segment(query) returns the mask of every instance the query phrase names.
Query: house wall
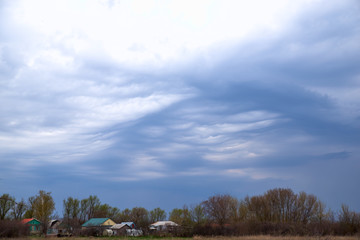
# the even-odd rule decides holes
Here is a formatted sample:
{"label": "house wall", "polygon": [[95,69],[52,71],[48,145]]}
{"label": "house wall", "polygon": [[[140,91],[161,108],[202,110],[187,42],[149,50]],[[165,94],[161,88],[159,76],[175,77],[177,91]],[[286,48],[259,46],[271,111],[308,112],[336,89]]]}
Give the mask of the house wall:
{"label": "house wall", "polygon": [[113,230],[114,234],[114,235],[121,236],[125,236],[127,232],[127,229],[132,229],[128,226],[126,225],[120,229]]}
{"label": "house wall", "polygon": [[102,225],[103,226],[112,226],[116,224],[115,222],[110,219],[106,220]]}
{"label": "house wall", "polygon": [[31,233],[35,233],[40,232],[41,228],[41,223],[34,219],[30,221],[26,224],[29,226],[30,232]]}

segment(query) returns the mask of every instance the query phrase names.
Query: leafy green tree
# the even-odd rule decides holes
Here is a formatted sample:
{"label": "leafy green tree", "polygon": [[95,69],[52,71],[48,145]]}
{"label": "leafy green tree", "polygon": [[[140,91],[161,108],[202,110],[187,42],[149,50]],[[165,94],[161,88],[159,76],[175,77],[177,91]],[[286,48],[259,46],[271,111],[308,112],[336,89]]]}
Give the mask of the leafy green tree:
{"label": "leafy green tree", "polygon": [[90,219],[94,217],[95,217],[95,212],[97,208],[101,205],[101,203],[98,197],[95,194],[94,196],[90,195],[88,199],[88,211],[87,216],[88,214],[87,218]]}
{"label": "leafy green tree", "polygon": [[42,190],[40,190],[38,195],[36,195],[33,204],[34,217],[38,219],[42,224],[42,229],[44,234],[47,232],[48,224],[50,217],[55,209],[55,204],[50,192],[46,192]]}
{"label": "leafy green tree", "polygon": [[80,222],[81,224],[87,221],[88,219],[88,215],[89,203],[88,199],[82,199],[80,203]]}
{"label": "leafy green tree", "polygon": [[166,212],[163,210],[159,208],[154,208],[156,209],[151,210],[149,214],[150,214],[150,222],[153,223],[158,221],[162,221],[166,219]]}
{"label": "leafy green tree", "polygon": [[69,197],[65,200],[63,200],[63,215],[64,221],[67,227],[68,227],[68,231],[72,231],[73,229],[81,227],[80,226],[80,221],[79,223],[80,217],[80,202],[78,199],[70,197]]}
{"label": "leafy green tree", "polygon": [[191,214],[190,212],[192,221],[193,222],[196,224],[201,225],[199,224],[204,224],[207,220],[206,216],[205,209],[202,204],[198,204],[190,208]]}
{"label": "leafy green tree", "polygon": [[99,208],[101,204],[100,200],[99,199],[96,195],[90,195],[89,197],[81,200],[80,203],[80,209],[79,213],[80,223],[83,223],[90,219],[95,217],[96,212]]}
{"label": "leafy green tree", "polygon": [[190,226],[193,224],[191,216],[191,213],[187,206],[184,206],[182,209],[176,208],[171,211],[169,215],[169,220],[174,222],[182,226]]}

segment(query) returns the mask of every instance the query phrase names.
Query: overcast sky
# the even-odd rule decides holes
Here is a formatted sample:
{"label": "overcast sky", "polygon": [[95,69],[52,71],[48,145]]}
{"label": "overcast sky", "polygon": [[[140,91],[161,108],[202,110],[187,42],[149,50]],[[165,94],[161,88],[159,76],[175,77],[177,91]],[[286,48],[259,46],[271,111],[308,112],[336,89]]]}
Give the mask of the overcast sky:
{"label": "overcast sky", "polygon": [[94,1],[2,0],[0,7],[0,193],[9,193],[19,199],[34,195],[40,190],[51,191],[56,203],[58,214],[62,215],[62,200],[70,196],[82,199],[95,194],[101,201],[120,208],[140,206],[150,209],[161,207],[168,211],[176,207],[198,203],[217,193],[230,194],[238,198],[260,194],[271,188],[282,187],[314,194],[335,211],[343,203],[360,212],[360,2],[356,0],[326,0],[180,1]]}

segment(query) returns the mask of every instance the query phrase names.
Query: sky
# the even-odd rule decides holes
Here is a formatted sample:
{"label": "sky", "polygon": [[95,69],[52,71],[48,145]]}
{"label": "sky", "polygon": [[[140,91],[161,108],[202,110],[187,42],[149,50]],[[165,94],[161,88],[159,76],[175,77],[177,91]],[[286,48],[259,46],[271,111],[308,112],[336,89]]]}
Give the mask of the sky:
{"label": "sky", "polygon": [[33,0],[2,0],[0,7],[0,193],[8,193],[18,200],[37,194],[40,189],[51,192],[56,204],[57,214],[62,215],[62,201],[70,196],[82,199],[96,194],[102,202],[121,209],[139,206],[149,209],[160,207],[166,210],[199,203],[215,194],[229,194],[240,199],[263,193],[272,188],[290,188],[296,193],[302,191],[315,195],[331,209],[338,210],[343,203],[349,205],[352,210],[360,211],[360,4],[358,0],[293,0],[163,1]]}

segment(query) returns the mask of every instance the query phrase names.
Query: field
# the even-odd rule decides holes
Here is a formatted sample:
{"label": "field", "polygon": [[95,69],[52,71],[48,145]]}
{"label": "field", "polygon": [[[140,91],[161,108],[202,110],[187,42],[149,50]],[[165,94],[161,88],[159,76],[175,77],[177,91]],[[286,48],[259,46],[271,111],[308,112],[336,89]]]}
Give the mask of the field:
{"label": "field", "polygon": [[[89,239],[96,240],[96,239],[103,240],[360,240],[360,236],[326,236],[318,237],[310,236],[312,237],[304,236],[273,236],[260,235],[256,236],[251,236],[229,237],[224,237],[220,236],[212,237],[206,237],[196,236],[192,238],[179,238],[173,237],[175,238],[145,237],[101,237],[97,238],[93,237],[85,237],[63,238],[48,238],[46,239],[71,240],[85,240]],[[37,240],[42,239],[42,237],[30,238],[15,238],[18,240]]]}
{"label": "field", "polygon": [[341,236],[332,236],[316,237],[296,236],[264,236],[258,235],[260,236],[252,236],[232,237],[196,237],[192,239],[197,240],[213,240],[217,239],[222,240],[360,240],[360,236],[349,237]]}

